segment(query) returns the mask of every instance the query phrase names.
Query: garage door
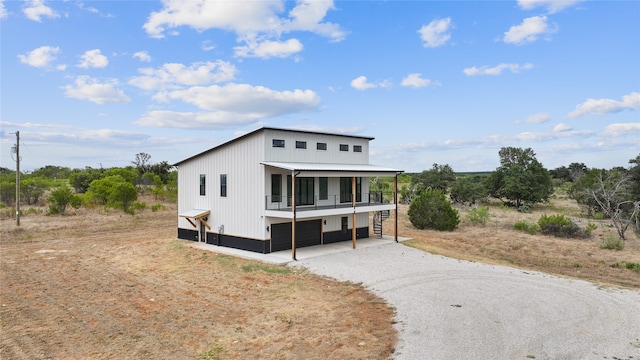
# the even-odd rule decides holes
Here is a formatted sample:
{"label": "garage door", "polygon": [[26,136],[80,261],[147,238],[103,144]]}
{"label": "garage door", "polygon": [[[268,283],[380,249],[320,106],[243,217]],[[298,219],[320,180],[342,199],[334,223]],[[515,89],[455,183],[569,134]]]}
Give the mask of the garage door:
{"label": "garage door", "polygon": [[[317,245],[321,245],[321,219],[308,221],[296,222],[296,248]],[[281,224],[273,224],[271,227],[271,252],[291,249],[291,223],[283,223]]]}

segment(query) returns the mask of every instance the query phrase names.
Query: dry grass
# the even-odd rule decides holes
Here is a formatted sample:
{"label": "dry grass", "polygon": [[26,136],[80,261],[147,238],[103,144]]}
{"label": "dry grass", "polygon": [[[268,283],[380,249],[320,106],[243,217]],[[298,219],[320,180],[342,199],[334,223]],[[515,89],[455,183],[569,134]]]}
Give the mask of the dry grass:
{"label": "dry grass", "polygon": [[393,326],[394,310],[357,284],[340,283],[286,267],[272,266],[194,249],[175,239],[176,210],[170,209],[154,213],[148,210],[137,216],[124,215],[117,211],[81,211],[79,215],[59,216],[30,215],[23,217],[19,229],[12,220],[1,220],[0,331],[0,359],[98,359],[102,358],[241,359],[315,359],[336,358],[359,359],[389,359],[397,340]]}
{"label": "dry grass", "polygon": [[[405,244],[433,253],[460,259],[513,266],[521,268],[536,270],[558,275],[577,278],[603,284],[634,288],[640,288],[640,272],[615,265],[629,263],[640,264],[640,240],[635,238],[631,229],[626,233],[631,239],[626,241],[624,250],[620,251],[600,249],[601,242],[608,237],[617,237],[608,220],[590,221],[597,224],[597,228],[589,239],[569,239],[540,235],[531,235],[514,229],[513,225],[520,219],[535,223],[542,214],[554,214],[561,213],[567,215],[583,229],[589,222],[581,216],[580,210],[575,201],[556,199],[549,203],[535,207],[531,214],[522,214],[511,208],[505,208],[496,203],[489,204],[491,217],[490,221],[484,226],[473,225],[466,217],[469,208],[460,208],[461,225],[455,232],[441,232],[429,230],[419,230],[413,227],[407,217],[408,206],[400,206],[399,235],[414,239]],[[393,233],[391,226],[387,226],[384,232]]]}

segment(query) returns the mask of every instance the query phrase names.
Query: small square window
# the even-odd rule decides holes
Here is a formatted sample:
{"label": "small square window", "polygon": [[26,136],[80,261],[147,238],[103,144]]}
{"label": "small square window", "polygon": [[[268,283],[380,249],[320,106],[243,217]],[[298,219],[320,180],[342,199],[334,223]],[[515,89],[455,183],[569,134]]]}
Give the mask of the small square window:
{"label": "small square window", "polygon": [[342,151],[349,151],[349,145],[347,144],[340,144],[339,146],[339,150]]}
{"label": "small square window", "polygon": [[305,141],[296,141],[296,148],[299,149],[306,149],[307,147],[307,142]]}
{"label": "small square window", "polygon": [[317,145],[317,150],[327,150],[327,143],[322,143],[318,142]]}
{"label": "small square window", "polygon": [[356,152],[362,152],[362,146],[358,145],[354,145],[353,147],[353,151]]}
{"label": "small square window", "polygon": [[273,139],[272,142],[272,147],[280,148],[284,148],[285,146],[285,140],[281,139]]}

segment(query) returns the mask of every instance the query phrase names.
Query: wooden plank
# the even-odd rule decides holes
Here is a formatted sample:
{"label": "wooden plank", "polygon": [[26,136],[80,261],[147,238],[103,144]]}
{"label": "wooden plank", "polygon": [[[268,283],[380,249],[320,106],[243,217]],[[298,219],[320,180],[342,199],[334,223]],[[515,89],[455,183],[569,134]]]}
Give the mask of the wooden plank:
{"label": "wooden plank", "polygon": [[184,218],[195,228],[197,228],[196,224],[192,222],[189,218]]}

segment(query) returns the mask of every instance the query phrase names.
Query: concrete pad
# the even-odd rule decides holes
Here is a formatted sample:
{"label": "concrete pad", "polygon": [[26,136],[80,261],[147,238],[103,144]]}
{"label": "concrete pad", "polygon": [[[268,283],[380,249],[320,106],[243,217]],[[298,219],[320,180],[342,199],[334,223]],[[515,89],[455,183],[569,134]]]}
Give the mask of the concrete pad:
{"label": "concrete pad", "polygon": [[[346,241],[323,245],[313,246],[296,249],[296,259],[299,261],[316,257],[334,254],[347,251],[355,251],[369,247],[395,243],[394,236],[384,236],[381,238],[374,238],[370,237],[356,240],[356,250],[352,249],[352,241]],[[220,246],[197,242],[187,241],[188,245],[192,247],[207,251],[234,256],[246,259],[259,261],[270,264],[283,265],[293,262],[291,250],[286,250],[265,254]],[[398,237],[399,241],[407,241],[409,238]]]}

